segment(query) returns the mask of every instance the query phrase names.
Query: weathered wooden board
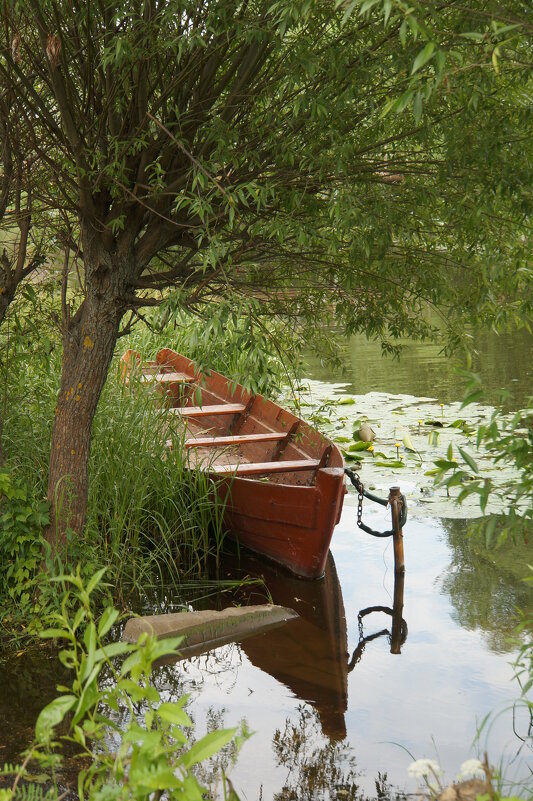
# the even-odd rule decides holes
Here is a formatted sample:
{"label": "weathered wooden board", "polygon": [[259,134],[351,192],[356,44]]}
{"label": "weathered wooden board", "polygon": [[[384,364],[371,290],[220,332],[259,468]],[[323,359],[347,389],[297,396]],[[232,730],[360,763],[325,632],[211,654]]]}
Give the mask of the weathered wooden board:
{"label": "weathered wooden board", "polygon": [[206,610],[129,618],[127,622],[121,638],[128,642],[136,642],[142,633],[154,634],[161,638],[182,636],[183,640],[179,650],[179,657],[184,658],[207,651],[229,642],[239,641],[247,637],[253,636],[267,629],[284,624],[290,620],[298,617],[297,613],[286,607],[269,604],[232,608],[219,611]]}

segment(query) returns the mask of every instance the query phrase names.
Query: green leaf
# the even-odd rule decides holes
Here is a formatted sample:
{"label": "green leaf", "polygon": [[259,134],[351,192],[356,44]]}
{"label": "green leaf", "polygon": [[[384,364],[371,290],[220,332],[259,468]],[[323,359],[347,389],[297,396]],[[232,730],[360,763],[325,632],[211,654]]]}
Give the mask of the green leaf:
{"label": "green leaf", "polygon": [[233,739],[237,731],[237,727],[230,729],[223,729],[210,732],[193,745],[190,750],[183,755],[181,762],[186,769],[190,768],[194,765],[199,763],[209,758],[219,751],[229,742]]}
{"label": "green leaf", "polygon": [[418,123],[422,117],[423,107],[423,98],[421,92],[417,92],[414,99],[413,106],[413,115],[416,123]]}
{"label": "green leaf", "polygon": [[478,42],[485,40],[485,35],[482,33],[474,31],[469,31],[471,32],[466,32],[459,34],[460,37],[474,41]]}
{"label": "green leaf", "polygon": [[157,713],[161,718],[163,720],[177,725],[189,727],[193,725],[191,720],[185,711],[184,711],[178,703],[163,703],[157,708]]}
{"label": "green leaf", "polygon": [[359,441],[351,444],[348,448],[348,452],[352,453],[355,452],[363,451],[367,450],[373,444],[370,442],[363,441]]}
{"label": "green leaf", "polygon": [[415,59],[411,72],[411,76],[415,73],[429,61],[432,57],[435,51],[435,46],[434,42],[428,42],[422,50],[420,51]]}
{"label": "green leaf", "polygon": [[67,712],[71,710],[78,700],[75,695],[64,695],[55,699],[41,710],[36,722],[35,731],[35,735],[38,742],[42,743],[46,743],[50,741],[54,728],[63,720]]}
{"label": "green leaf", "polygon": [[96,705],[100,696],[96,680],[102,666],[97,664],[87,679],[84,689],[79,699],[73,719],[73,724],[79,723],[82,720],[86,713]]}
{"label": "green leaf", "polygon": [[107,569],[104,567],[96,572],[89,581],[87,585],[87,593],[89,596],[92,592],[100,582]]}
{"label": "green leaf", "polygon": [[80,680],[84,682],[93,669],[95,663],[96,649],[96,627],[93,621],[91,621],[85,631],[84,640],[87,650],[87,658],[82,670],[80,672]]}
{"label": "green leaf", "polygon": [[118,610],[112,607],[106,607],[99,621],[98,628],[98,634],[101,639],[111,628],[114,624],[118,618],[120,614]]}
{"label": "green leaf", "polygon": [[127,653],[131,653],[137,647],[133,644],[122,642],[114,642],[96,650],[94,657],[96,663],[106,659],[110,660],[114,657]]}
{"label": "green leaf", "polygon": [[461,405],[461,409],[472,403],[476,402],[481,399],[484,395],[484,391],[480,389],[476,389],[468,394],[464,399]]}
{"label": "green leaf", "polygon": [[458,449],[461,455],[464,460],[475,473],[479,473],[479,469],[477,463],[469,453],[462,448],[458,446]]}
{"label": "green leaf", "polygon": [[399,36],[402,47],[405,47],[407,36],[407,23],[405,19],[404,19],[400,27],[399,32]]}
{"label": "green leaf", "polygon": [[489,520],[485,528],[485,544],[487,548],[491,547],[493,537],[496,527],[497,522],[497,518],[494,516],[489,519]]}
{"label": "green leaf", "polygon": [[404,445],[407,450],[415,453],[417,452],[408,434],[405,434],[402,441]]}
{"label": "green leaf", "polygon": [[71,641],[74,639],[72,635],[69,631],[65,629],[55,628],[52,628],[41,631],[38,636],[43,639],[67,639]]}

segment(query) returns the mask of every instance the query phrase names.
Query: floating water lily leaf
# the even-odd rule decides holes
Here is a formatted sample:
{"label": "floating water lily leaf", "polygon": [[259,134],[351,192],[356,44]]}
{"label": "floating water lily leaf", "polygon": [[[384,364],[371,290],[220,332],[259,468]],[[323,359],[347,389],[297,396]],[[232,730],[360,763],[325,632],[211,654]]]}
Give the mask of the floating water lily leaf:
{"label": "floating water lily leaf", "polygon": [[351,440],[349,437],[340,435],[335,437],[335,441],[342,444],[351,442]]}
{"label": "floating water lily leaf", "polygon": [[350,453],[346,451],[342,451],[345,461],[355,462],[359,464],[362,464],[361,458],[355,454],[354,453]]}
{"label": "floating water lily leaf", "polygon": [[[460,401],[447,403],[443,420],[441,403],[435,399],[375,392],[352,396],[352,390],[345,383],[331,384],[310,380],[309,387],[313,400],[312,408],[322,415],[329,414],[329,423],[320,426],[323,432],[332,438],[358,446],[345,453],[346,462],[360,470],[365,486],[375,485],[380,493],[388,487],[391,475],[401,476],[402,490],[410,500],[410,517],[420,514],[425,517],[429,511],[436,516],[448,518],[480,517],[480,499],[484,501],[485,481],[491,479],[496,487],[500,481],[509,481],[516,474],[511,467],[502,463],[495,466],[491,454],[482,444],[476,452],[475,461],[479,471],[477,475],[467,460],[463,461],[457,448],[462,447],[471,450],[468,437],[481,425],[490,426],[493,411],[492,407],[476,404],[462,410]],[[368,444],[361,441],[351,432],[358,431],[363,422],[368,422],[379,434],[379,451],[368,451]],[[396,459],[395,443],[400,441],[405,433],[409,436],[414,451],[404,450],[405,463]],[[466,485],[479,487],[475,494],[466,496],[460,507],[454,501]],[[494,493],[487,498],[486,514],[498,513],[501,508]],[[446,464],[445,478],[452,485],[434,484],[434,478],[443,478],[443,469],[434,465],[435,458]],[[342,398],[349,391],[356,404],[330,405],[331,399]],[[404,409],[400,422],[394,412]],[[454,458],[456,454],[460,465]]]}
{"label": "floating water lily leaf", "polygon": [[355,399],[351,397],[347,396],[349,397],[345,397],[341,398],[337,401],[338,405],[354,405],[355,403]]}
{"label": "floating water lily leaf", "polygon": [[348,448],[348,452],[355,452],[367,450],[371,446],[370,442],[363,441],[359,441],[351,444]]}
{"label": "floating water lily leaf", "polygon": [[428,442],[431,447],[432,446],[437,446],[439,443],[439,435],[437,431],[433,431],[429,433]]}
{"label": "floating water lily leaf", "polygon": [[469,436],[474,433],[474,427],[470,425],[463,419],[458,419],[451,423],[447,426],[451,428],[456,428],[460,430],[467,436]]}
{"label": "floating water lily leaf", "polygon": [[415,453],[417,452],[408,434],[404,435],[403,440],[402,440],[404,445],[407,450],[412,452]]}

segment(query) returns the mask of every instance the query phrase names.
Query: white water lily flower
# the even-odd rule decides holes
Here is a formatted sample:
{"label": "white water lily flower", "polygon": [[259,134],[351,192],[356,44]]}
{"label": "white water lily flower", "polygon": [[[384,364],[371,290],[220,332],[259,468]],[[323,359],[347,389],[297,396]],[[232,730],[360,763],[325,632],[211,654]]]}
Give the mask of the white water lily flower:
{"label": "white water lily flower", "polygon": [[408,768],[408,774],[415,778],[426,778],[430,776],[435,777],[442,774],[440,767],[435,760],[427,759],[418,759],[412,763]]}
{"label": "white water lily flower", "polygon": [[478,776],[485,777],[485,772],[483,764],[479,759],[469,759],[462,763],[458,777],[461,779],[467,776]]}

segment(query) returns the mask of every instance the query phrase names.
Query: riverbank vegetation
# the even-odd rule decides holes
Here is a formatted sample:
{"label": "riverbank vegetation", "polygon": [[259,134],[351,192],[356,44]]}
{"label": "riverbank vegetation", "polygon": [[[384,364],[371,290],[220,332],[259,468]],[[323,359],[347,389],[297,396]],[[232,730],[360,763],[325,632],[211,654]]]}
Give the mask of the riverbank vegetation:
{"label": "riverbank vegetation", "polygon": [[[80,582],[89,582],[104,566],[115,603],[122,609],[138,588],[205,576],[208,559],[217,560],[224,533],[204,476],[186,470],[180,448],[164,449],[161,413],[141,394],[132,393],[117,380],[116,361],[129,344],[152,356],[159,343],[172,346],[260,392],[274,392],[296,373],[301,345],[309,343],[331,358],[335,345],[329,331],[363,332],[394,352],[399,336],[441,338],[446,349],[468,349],[467,325],[530,326],[532,300],[528,238],[531,214],[531,23],[523,1],[433,5],[385,0],[323,4],[296,1],[236,3],[231,0],[100,3],[59,0],[3,1],[0,52],[0,367],[3,378],[0,406],[0,619],[3,632],[18,639],[39,632],[44,617],[62,607],[51,579],[81,564]],[[491,446],[504,442],[502,453],[521,460],[512,430],[495,430],[496,421],[480,435]],[[438,328],[424,312],[428,305],[438,310],[442,323]]]}
{"label": "riverbank vegetation", "polygon": [[[171,450],[165,445],[170,435],[165,429],[164,410],[153,402],[151,392],[134,392],[119,381],[118,354],[95,417],[90,467],[90,490],[84,540],[71,530],[59,562],[45,549],[47,570],[51,575],[80,563],[86,580],[105,565],[115,602],[124,606],[133,598],[149,595],[153,588],[172,584],[177,587],[194,578],[199,585],[208,578],[208,564],[216,566],[224,535],[221,510],[214,503],[205,473],[186,470],[186,460],[179,442]],[[38,631],[48,595],[46,575],[42,573],[43,533],[49,521],[49,506],[46,500],[48,446],[61,368],[60,344],[56,333],[49,326],[49,316],[55,312],[53,293],[44,304],[34,292],[21,300],[0,347],[4,356],[3,434],[5,461],[0,471],[3,533],[0,543],[0,572],[4,578],[0,592],[0,618],[4,632],[15,635],[15,642]],[[227,320],[226,310],[219,308],[210,325],[190,315],[166,324],[156,317],[151,328],[141,329],[123,341],[123,348],[134,346],[149,357],[169,343],[215,368],[229,365],[236,379],[246,379],[250,349],[243,346],[251,331],[250,319],[242,314]],[[281,331],[255,351],[254,382],[264,392],[277,393],[287,368],[276,355]],[[33,353],[26,349],[30,334],[34,343]]]}
{"label": "riverbank vegetation", "polygon": [[153,305],[166,304],[170,315],[183,308],[209,308],[221,298],[245,296],[302,324],[309,338],[331,318],[346,332],[363,331],[380,338],[389,350],[400,335],[425,337],[436,333],[420,311],[427,301],[444,310],[448,346],[461,342],[465,319],[501,326],[530,316],[531,307],[527,254],[529,111],[523,100],[530,77],[529,51],[530,23],[520,0],[509,0],[505,8],[477,3],[467,10],[452,4],[437,12],[423,4],[379,2],[338,4],[337,8],[304,2],[261,3],[243,7],[228,0],[216,0],[199,9],[173,0],[139,9],[137,3],[73,8],[69,2],[28,1],[6,6],[0,70],[7,91],[1,107],[4,162],[1,211],[8,224],[2,298],[12,298],[23,277],[18,266],[56,263],[61,288],[62,376],[53,419],[47,491],[51,518],[45,534],[52,549],[65,543],[69,527],[82,537],[87,516],[92,425],[118,339]]}

